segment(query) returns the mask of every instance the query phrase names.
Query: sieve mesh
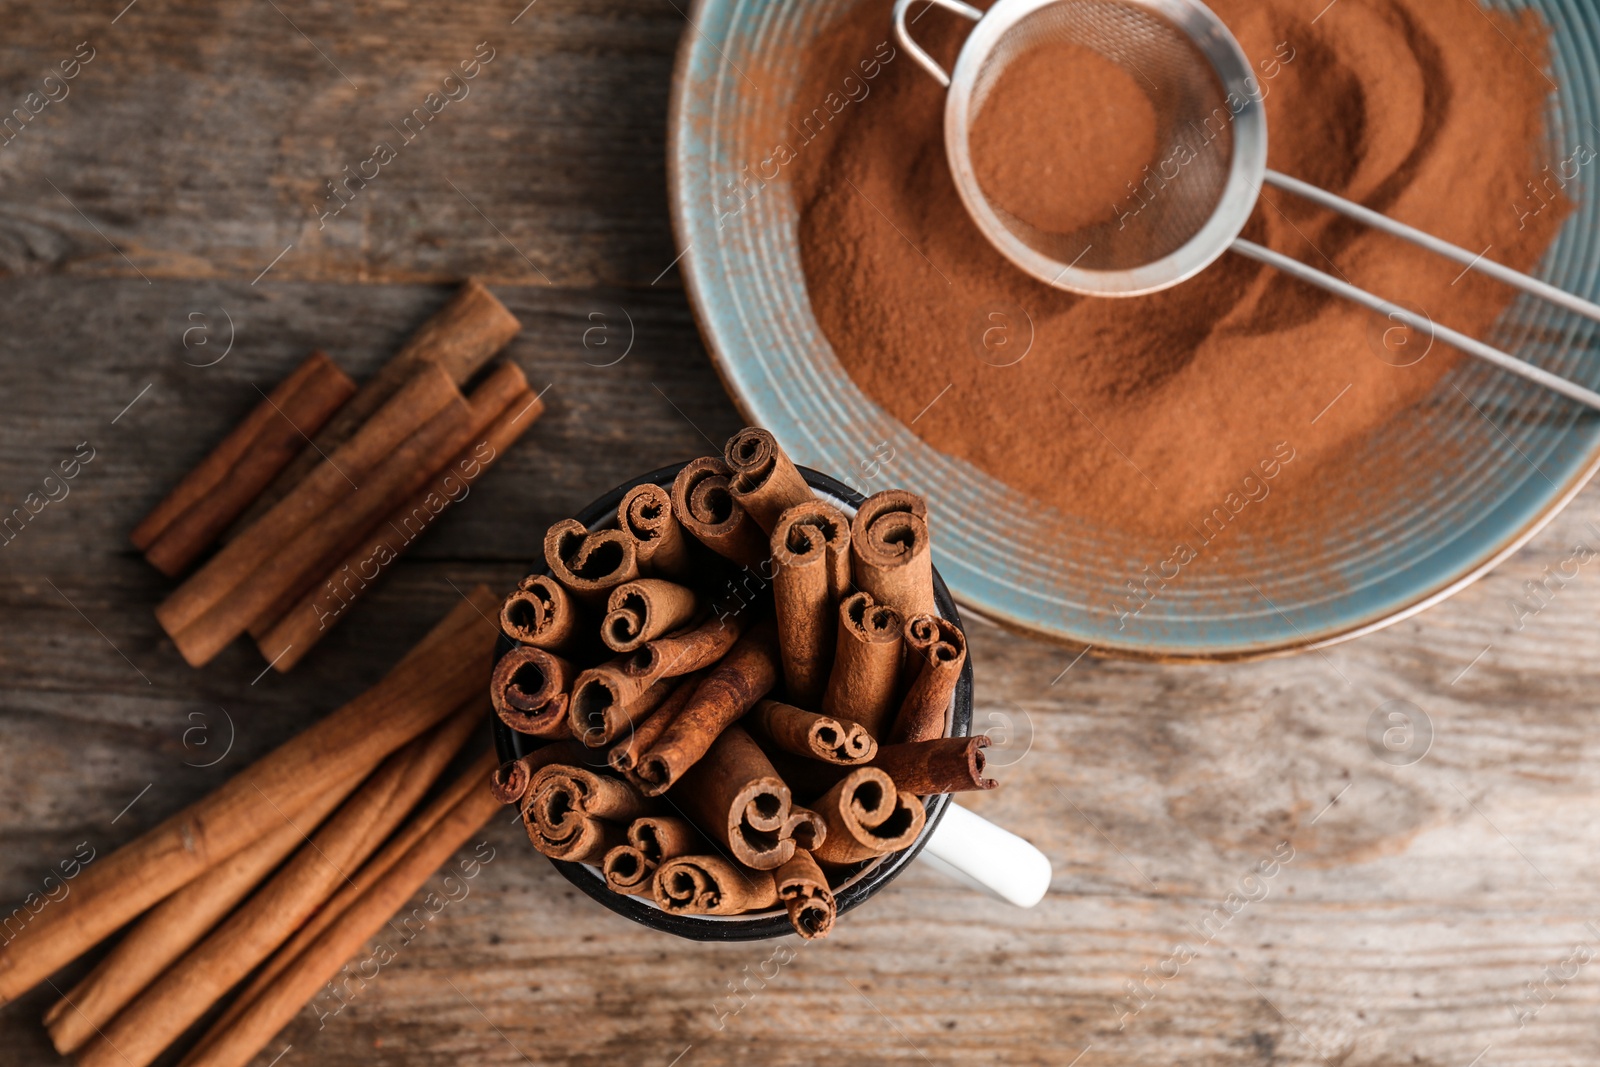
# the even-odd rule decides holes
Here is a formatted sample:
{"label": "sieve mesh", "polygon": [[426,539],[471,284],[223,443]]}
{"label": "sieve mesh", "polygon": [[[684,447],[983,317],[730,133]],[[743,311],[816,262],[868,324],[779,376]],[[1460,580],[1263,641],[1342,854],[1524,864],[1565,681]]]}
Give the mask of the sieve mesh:
{"label": "sieve mesh", "polygon": [[1121,67],[1146,94],[1157,117],[1156,156],[1118,202],[1107,205],[1103,219],[1068,232],[1046,232],[1007,211],[985,192],[984,198],[1011,234],[1038,253],[1079,270],[1122,271],[1146,266],[1179,250],[1198,234],[1217,210],[1229,180],[1233,151],[1233,117],[1226,92],[1213,67],[1184,30],[1153,11],[1116,0],[1058,0],[1022,18],[997,40],[974,77],[969,115],[980,116],[994,86],[1005,70],[1029,50],[1048,44],[1075,45],[1092,51]]}

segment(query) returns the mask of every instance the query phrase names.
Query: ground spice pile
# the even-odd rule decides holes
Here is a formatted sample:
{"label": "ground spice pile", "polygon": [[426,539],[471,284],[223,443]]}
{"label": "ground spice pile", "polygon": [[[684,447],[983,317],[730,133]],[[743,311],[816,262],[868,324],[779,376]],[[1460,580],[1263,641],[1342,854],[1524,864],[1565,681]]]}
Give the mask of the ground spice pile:
{"label": "ground spice pile", "polygon": [[[1418,403],[1461,356],[1440,344],[1415,366],[1395,366],[1369,313],[1237,256],[1226,255],[1197,278],[1162,294],[1119,300],[1076,297],[1035,282],[1000,257],[971,222],[950,179],[943,142],[943,89],[902,54],[885,62],[869,96],[839,116],[794,164],[802,258],[815,315],[849,373],[869,395],[932,444],[1064,513],[1150,535],[1187,529],[1263,463],[1289,455],[1277,484],[1303,499],[1338,481],[1353,445]],[[1532,11],[1516,19],[1461,0],[1344,0],[1313,21],[1318,5],[1289,0],[1217,0],[1211,5],[1237,36],[1254,65],[1269,120],[1269,166],[1314,183],[1520,269],[1532,269],[1566,217],[1563,203],[1529,214],[1527,188],[1544,166],[1543,114],[1552,85],[1541,69],[1548,32]],[[995,94],[1028,100],[1009,123],[979,123],[972,136],[981,180],[1011,202],[1008,209],[1060,230],[1138,207],[1138,177],[1170,147],[1152,140],[1150,104],[1114,65],[1056,60],[1008,73]],[[1244,236],[1428,312],[1435,320],[1482,337],[1511,300],[1512,291],[1457,266],[1267,188]],[[799,111],[889,37],[889,5],[869,0],[841,19],[809,52]],[[931,8],[913,31],[948,68],[971,24]],[[1109,150],[1085,148],[1102,123],[1084,123],[1086,111],[1126,131]]]}

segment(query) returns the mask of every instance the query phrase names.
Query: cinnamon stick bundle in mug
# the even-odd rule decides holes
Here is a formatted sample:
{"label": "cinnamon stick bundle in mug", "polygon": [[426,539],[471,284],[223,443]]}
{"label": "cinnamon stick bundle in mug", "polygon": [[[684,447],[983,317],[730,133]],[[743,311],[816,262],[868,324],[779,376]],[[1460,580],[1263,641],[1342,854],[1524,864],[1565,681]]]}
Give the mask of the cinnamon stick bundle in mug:
{"label": "cinnamon stick bundle in mug", "polygon": [[816,706],[825,689],[837,639],[838,606],[851,586],[850,521],[835,507],[814,498],[786,509],[776,522],[771,539],[775,609],[780,634],[786,688],[791,698],[802,704]]}
{"label": "cinnamon stick bundle in mug", "polygon": [[731,472],[729,489],[734,499],[767,534],[773,533],[782,513],[788,508],[814,499],[810,488],[791,460],[770,432],[756,427],[747,427],[729,439],[724,448],[723,460]]}
{"label": "cinnamon stick bundle in mug", "polygon": [[184,571],[233,523],[301,451],[308,436],[315,434],[357,391],[356,383],[320,351],[315,351],[263,399],[135,528],[129,539],[159,571],[171,578]]}

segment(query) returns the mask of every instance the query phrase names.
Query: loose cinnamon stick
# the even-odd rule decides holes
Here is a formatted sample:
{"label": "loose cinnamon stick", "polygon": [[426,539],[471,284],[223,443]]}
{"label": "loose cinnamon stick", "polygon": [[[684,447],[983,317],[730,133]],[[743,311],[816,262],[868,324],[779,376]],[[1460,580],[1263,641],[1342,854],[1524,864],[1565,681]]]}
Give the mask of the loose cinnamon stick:
{"label": "loose cinnamon stick", "polygon": [[813,854],[819,862],[830,865],[843,865],[862,861],[905,848],[913,843],[925,824],[925,808],[913,795],[900,793],[886,772],[869,766],[852,771],[813,805],[826,823],[826,837]]}
{"label": "loose cinnamon stick", "polygon": [[689,462],[675,477],[672,490],[673,514],[681,525],[698,540],[720,555],[742,566],[754,569],[766,562],[768,554],[767,538],[759,525],[732,496],[730,489],[730,470],[720,458],[704,457]]}
{"label": "loose cinnamon stick", "polygon": [[948,620],[940,618],[936,621],[939,637],[907,658],[906,669],[915,671],[909,688],[901,704],[888,739],[892,743],[923,741],[945,736],[947,714],[966,659],[966,642],[963,632]]}
{"label": "loose cinnamon stick", "polygon": [[431,806],[422,819],[432,818],[432,826],[289,964],[227,1025],[213,1027],[183,1062],[182,1067],[242,1067],[365,945],[448,858],[502,808],[483,784],[494,763],[492,753],[487,753],[464,777],[476,785],[440,815],[433,814],[445,798]]}
{"label": "loose cinnamon stick", "polygon": [[614,891],[628,894],[651,895],[654,870],[665,860],[703,849],[704,841],[691,823],[684,819],[670,816],[646,816],[634,820],[627,829],[628,844],[615,847],[607,853],[602,863],[602,870],[608,884]]}
{"label": "loose cinnamon stick", "polygon": [[983,749],[990,745],[990,737],[981,734],[968,737],[946,737],[882,746],[870,765],[887,773],[900,791],[920,796],[996,788],[997,781],[984,777],[985,761]]}
{"label": "loose cinnamon stick", "polygon": [[468,279],[445,306],[424,322],[399,351],[377,373],[373,375],[301,453],[299,457],[275,479],[246,518],[247,523],[267,511],[310,474],[322,458],[355,436],[358,430],[425,364],[436,364],[459,387],[472,377],[486,362],[520,332],[521,324],[477,279]]}
{"label": "loose cinnamon stick", "polygon": [[543,541],[546,562],[553,577],[575,597],[583,601],[603,606],[613,588],[637,578],[639,573],[635,541],[619,530],[589,532],[583,524],[571,518],[552,524]]}
{"label": "loose cinnamon stick", "polygon": [[838,604],[847,594],[851,579],[849,520],[835,507],[814,498],[786,509],[778,519],[771,538],[774,593],[786,687],[791,698],[803,706],[817,707],[825,690],[837,640]]}
{"label": "loose cinnamon stick", "polygon": [[646,572],[681,580],[689,576],[692,564],[689,553],[689,544],[680,524],[673,512],[670,492],[659,484],[645,483],[631,489],[618,505],[618,527],[634,539],[639,566]]}
{"label": "loose cinnamon stick", "polygon": [[333,782],[368,769],[435,724],[481,689],[496,634],[483,615],[494,610],[495,598],[480,585],[375,686],[254,763],[210,795],[174,815],[78,875],[70,895],[34,916],[26,927],[0,949],[0,1003],[10,1001],[158,901],[231,856],[288,818],[295,819]]}
{"label": "loose cinnamon stick", "polygon": [[687,814],[709,836],[727,846],[735,859],[745,866],[769,871],[785,863],[794,853],[793,827],[789,825],[792,798],[789,787],[777,774],[763,751],[743,728],[734,724],[721,731],[703,757],[685,772],[671,794]]}
{"label": "loose cinnamon stick", "polygon": [[307,440],[356,392],[356,384],[321,351],[314,351],[295,371],[262,399],[245,419],[160,502],[134,530],[130,539],[152,565],[169,577],[175,577],[193,563],[299,453]]}
{"label": "loose cinnamon stick", "polygon": [[490,680],[490,696],[495,712],[505,724],[522,733],[551,740],[572,736],[568,725],[568,701],[576,669],[571,663],[552,653],[529,646],[518,646],[506,653],[495,666]]}
{"label": "loose cinnamon stick", "polygon": [[598,863],[610,849],[626,842],[624,825],[648,813],[647,802],[632,785],[620,779],[600,775],[581,767],[553,763],[535,774],[522,805],[522,813],[530,840],[538,850],[551,858],[586,863]]}
{"label": "loose cinnamon stick", "polygon": [[688,702],[699,682],[700,672],[669,680],[674,688],[663,702],[613,746],[607,757],[608,764],[616,771],[628,774],[630,780],[638,787],[642,784],[630,773],[635,769],[639,756],[657,741],[666,728]]}
{"label": "loose cinnamon stick", "polygon": [[884,736],[891,725],[900,670],[902,642],[902,619],[892,608],[876,603],[870,593],[858,592],[846,598],[840,605],[836,653],[821,707],[825,715],[858,723],[876,739]]}
{"label": "loose cinnamon stick", "polygon": [[793,463],[771,433],[763,429],[748,426],[732,437],[725,445],[723,459],[732,472],[729,488],[733,497],[766,533],[771,534],[777,525],[781,514],[790,507],[814,500],[813,493]]}
{"label": "loose cinnamon stick", "polygon": [[579,608],[573,597],[553,578],[547,575],[533,575],[524,579],[502,605],[500,620],[502,628],[508,636],[520,643],[555,652],[568,651],[579,642]]}
{"label": "loose cinnamon stick", "polygon": [[242,907],[129,1005],[78,1052],[79,1067],[145,1067],[228,990],[293,934],[354,870],[372,854],[431,785],[467,737],[483,721],[482,697],[467,702],[436,729],[392,754],[286,865]]}
{"label": "loose cinnamon stick", "polygon": [[502,378],[498,372],[468,398],[472,413],[471,439],[445,466],[433,472],[429,481],[369,530],[347,541],[343,557],[329,567],[269,629],[253,624],[261,653],[280,673],[289,670],[301,660],[373,584],[384,569],[397,558],[450,507],[466,498],[472,483],[482,476],[543,412],[543,405],[525,385],[484,426],[485,416],[500,398],[499,388],[525,379],[515,367]]}
{"label": "loose cinnamon stick", "polygon": [[97,966],[48,1011],[44,1020],[58,1053],[65,1055],[77,1050],[175,961],[197,943],[298,846],[361,783],[359,775],[352,775],[330,787],[293,821],[287,820],[200,878],[195,879],[146,913]]}
{"label": "loose cinnamon stick", "polygon": [[779,748],[788,752],[837,765],[851,766],[869,763],[878,751],[877,743],[860,724],[814,713],[776,700],[766,699],[757,703],[750,715],[753,726]]}
{"label": "loose cinnamon stick", "polygon": [[734,915],[772,907],[779,900],[772,871],[746,871],[716,855],[676,857],[665,861],[658,867],[652,888],[655,901],[666,912],[678,914]]}
{"label": "loose cinnamon stick", "polygon": [[201,666],[243,631],[276,593],[267,585],[248,602],[237,594],[261,572],[263,581],[269,577],[272,563],[293,564],[306,557],[287,551],[302,536],[316,537],[320,521],[422,426],[453,404],[463,418],[466,410],[454,386],[438,368],[426,367],[364,426],[360,432],[312,472],[288,496],[227,545],[178,588],[156,610],[157,619],[192,666]]}
{"label": "loose cinnamon stick", "polygon": [[824,937],[830,932],[837,916],[837,907],[826,877],[809,851],[800,850],[774,873],[779,900],[784,904],[796,932],[807,940]]}
{"label": "loose cinnamon stick", "polygon": [[778,658],[776,626],[769,618],[755,624],[704,677],[687,704],[666,729],[660,739],[640,758],[634,773],[645,783],[643,790],[649,796],[659,795],[674,785],[684,772],[705,754],[720,733],[752,707],[777,682]]}
{"label": "loose cinnamon stick", "polygon": [[933,591],[926,502],[919,496],[903,490],[887,490],[873,495],[861,504],[852,523],[851,544],[856,585],[873,596],[876,602],[892,607],[904,617],[937,612]]}
{"label": "loose cinnamon stick", "polygon": [[662,579],[646,578],[633,580],[614,587],[610,593],[601,632],[604,643],[615,652],[631,652],[653,639],[688,624],[700,610],[699,598],[692,588]]}

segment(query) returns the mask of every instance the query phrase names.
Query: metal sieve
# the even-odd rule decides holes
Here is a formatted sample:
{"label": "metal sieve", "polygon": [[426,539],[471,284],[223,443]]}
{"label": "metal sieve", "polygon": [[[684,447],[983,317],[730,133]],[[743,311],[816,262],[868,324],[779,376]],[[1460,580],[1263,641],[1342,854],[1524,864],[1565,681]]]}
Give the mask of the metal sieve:
{"label": "metal sieve", "polygon": [[[1415,244],[1574,313],[1600,322],[1600,306],[1266,166],[1267,129],[1260,85],[1242,48],[1221,20],[1198,0],[999,0],[986,13],[960,0],[895,0],[895,37],[915,61],[947,89],[944,125],[946,154],[957,190],[979,230],[1013,264],[1045,284],[1088,296],[1123,297],[1153,293],[1189,280],[1229,250],[1259,261],[1581,403],[1600,410],[1600,394],[1345,281],[1239,236],[1266,184]],[[1158,116],[1161,157],[1108,217],[1064,233],[1044,231],[992,201],[982,187],[972,161],[969,132],[1001,74],[1028,50],[1056,42],[1090,50],[1121,67],[1145,93]],[[909,36],[908,9],[925,2],[976,22],[949,74]]]}

